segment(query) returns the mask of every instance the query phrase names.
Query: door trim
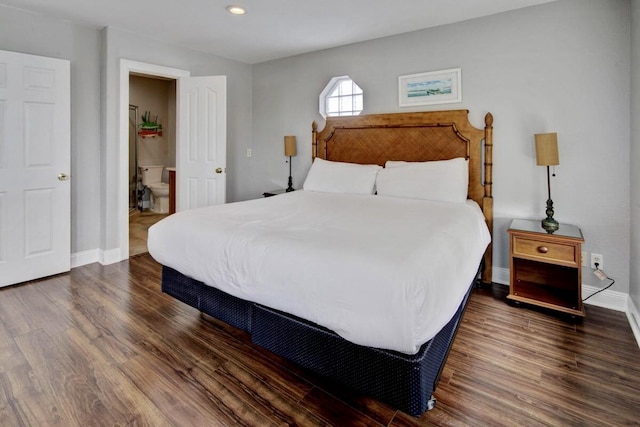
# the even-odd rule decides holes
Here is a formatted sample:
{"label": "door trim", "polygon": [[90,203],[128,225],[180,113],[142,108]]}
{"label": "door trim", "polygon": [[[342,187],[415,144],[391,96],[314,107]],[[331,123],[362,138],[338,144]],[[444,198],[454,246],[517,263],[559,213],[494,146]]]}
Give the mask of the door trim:
{"label": "door trim", "polygon": [[[129,220],[128,213],[129,199],[128,195],[129,189],[129,179],[128,175],[129,167],[129,128],[128,117],[129,95],[129,74],[133,73],[156,77],[161,77],[178,80],[182,77],[190,77],[190,71],[134,61],[125,59],[120,60],[118,121],[119,127],[119,159],[118,210],[118,218],[120,241],[118,255],[103,259],[103,264],[115,263],[129,258]],[[176,114],[179,114],[177,95],[176,97]],[[176,148],[179,144],[179,140],[176,140]]]}

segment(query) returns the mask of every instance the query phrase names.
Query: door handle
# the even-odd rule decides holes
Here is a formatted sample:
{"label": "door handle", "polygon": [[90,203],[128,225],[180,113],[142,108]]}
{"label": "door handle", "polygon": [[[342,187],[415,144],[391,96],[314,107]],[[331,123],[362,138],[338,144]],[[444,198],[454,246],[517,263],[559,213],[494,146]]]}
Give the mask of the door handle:
{"label": "door handle", "polygon": [[219,168],[216,168],[215,172],[218,174],[220,174],[224,171],[223,170],[221,167],[217,167]]}
{"label": "door handle", "polygon": [[64,173],[59,173],[57,177],[59,181],[67,181],[69,178],[69,176]]}

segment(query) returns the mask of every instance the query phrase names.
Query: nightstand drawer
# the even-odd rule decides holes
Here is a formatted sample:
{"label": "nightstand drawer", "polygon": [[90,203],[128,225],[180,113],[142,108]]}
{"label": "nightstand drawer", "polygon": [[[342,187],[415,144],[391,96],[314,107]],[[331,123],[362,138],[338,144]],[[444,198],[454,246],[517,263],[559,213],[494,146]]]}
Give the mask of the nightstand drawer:
{"label": "nightstand drawer", "polygon": [[520,236],[513,236],[513,256],[520,256],[531,259],[538,259],[563,265],[576,266],[580,266],[580,253],[576,245],[559,243],[527,238]]}

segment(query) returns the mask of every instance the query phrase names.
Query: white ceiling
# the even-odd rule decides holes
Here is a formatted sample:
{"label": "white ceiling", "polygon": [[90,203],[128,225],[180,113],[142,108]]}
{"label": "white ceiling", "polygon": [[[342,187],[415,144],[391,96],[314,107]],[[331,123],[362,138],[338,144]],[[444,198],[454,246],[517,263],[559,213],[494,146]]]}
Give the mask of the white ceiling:
{"label": "white ceiling", "polygon": [[[549,2],[554,0],[291,0],[0,0],[0,4],[99,28],[112,26],[164,42],[253,64],[270,60],[465,20]],[[230,4],[242,5],[248,10],[245,16],[231,16],[225,9]]]}

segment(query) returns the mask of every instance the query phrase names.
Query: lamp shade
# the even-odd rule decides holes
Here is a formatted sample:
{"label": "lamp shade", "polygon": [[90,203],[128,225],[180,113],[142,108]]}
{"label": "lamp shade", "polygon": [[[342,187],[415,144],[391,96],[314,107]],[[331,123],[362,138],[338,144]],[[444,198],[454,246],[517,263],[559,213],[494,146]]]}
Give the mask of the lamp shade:
{"label": "lamp shade", "polygon": [[296,140],[296,136],[292,136],[290,135],[284,137],[284,154],[289,157],[296,156],[297,152]]}
{"label": "lamp shade", "polygon": [[548,166],[559,165],[559,159],[557,141],[557,133],[546,133],[542,134],[535,134],[536,155],[537,165],[542,166]]}

